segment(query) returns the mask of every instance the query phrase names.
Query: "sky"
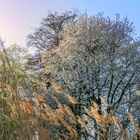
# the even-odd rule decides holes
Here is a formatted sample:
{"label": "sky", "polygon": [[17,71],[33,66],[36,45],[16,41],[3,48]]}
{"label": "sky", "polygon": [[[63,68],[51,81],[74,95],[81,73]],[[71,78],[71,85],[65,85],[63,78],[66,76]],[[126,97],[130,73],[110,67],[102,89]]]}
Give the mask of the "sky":
{"label": "sky", "polygon": [[140,16],[139,18],[140,10],[140,0],[0,0],[0,35],[5,42],[7,42],[8,45],[16,43],[22,46],[26,45],[27,36],[29,33],[33,33],[36,28],[39,27],[41,20],[46,17],[47,14],[49,10],[54,11],[62,12],[66,10],[79,10],[79,12],[86,12],[91,15],[95,15],[98,13],[104,13],[105,16],[110,16],[108,17],[114,18],[117,12],[118,13],[123,17],[127,15],[127,16],[130,21],[134,23],[135,28],[137,36],[140,36]]}

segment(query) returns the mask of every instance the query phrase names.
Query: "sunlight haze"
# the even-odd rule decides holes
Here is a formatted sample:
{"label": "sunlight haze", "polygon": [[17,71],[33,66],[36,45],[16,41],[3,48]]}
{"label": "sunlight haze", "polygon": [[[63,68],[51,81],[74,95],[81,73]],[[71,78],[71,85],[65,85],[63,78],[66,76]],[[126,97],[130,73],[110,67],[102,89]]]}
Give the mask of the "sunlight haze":
{"label": "sunlight haze", "polygon": [[[128,19],[133,22],[134,22],[134,26],[136,27],[136,32],[139,36],[140,34],[140,28],[139,30],[140,19],[138,14],[140,10],[139,7],[140,3],[139,0],[133,0],[135,1],[129,0],[119,0],[115,1],[109,0],[73,0],[69,1],[61,0],[0,0],[0,36],[8,43],[6,44],[11,44],[16,43],[22,45],[26,45],[26,36],[34,31],[34,29],[38,27],[42,19],[46,16],[48,11],[51,10],[51,11],[55,11],[55,10],[60,12],[66,10],[70,10],[77,9],[81,12],[85,12],[86,11],[90,14],[96,14],[99,12],[103,12],[105,16],[115,17],[115,13],[120,13],[122,17],[127,15]],[[123,6],[126,4],[128,6]]]}

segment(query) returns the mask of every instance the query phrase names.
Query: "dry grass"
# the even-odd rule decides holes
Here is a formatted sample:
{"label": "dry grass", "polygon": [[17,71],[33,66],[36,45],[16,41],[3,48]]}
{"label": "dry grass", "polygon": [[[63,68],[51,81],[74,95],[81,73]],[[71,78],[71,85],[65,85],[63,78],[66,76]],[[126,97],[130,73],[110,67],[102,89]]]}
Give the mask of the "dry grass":
{"label": "dry grass", "polygon": [[[97,104],[98,103],[93,102],[93,106],[90,109],[86,108],[82,118],[79,116],[74,114],[71,108],[66,105],[67,104],[62,104],[55,96],[51,95],[54,100],[56,101],[57,105],[57,109],[52,108],[45,100],[43,96],[39,95],[31,101],[25,101],[21,102],[22,106],[22,110],[28,117],[30,125],[30,126],[34,126],[38,131],[38,135],[39,133],[40,140],[46,140],[46,138],[53,139],[57,138],[60,139],[80,139],[81,137],[81,133],[77,128],[78,125],[80,125],[83,132],[86,136],[87,137],[93,135],[93,137],[96,136],[100,138],[101,139],[114,139],[112,138],[123,140],[128,139],[128,136],[125,129],[124,129],[122,125],[116,117],[108,114],[107,110],[100,110]],[[137,135],[139,135],[140,129],[136,123],[134,118],[129,112],[128,115]],[[74,105],[78,103],[74,98],[69,95],[66,95],[66,97],[69,101],[70,103],[74,104]],[[103,105],[109,106],[109,105],[106,100],[102,97],[101,96],[101,101],[105,104]],[[91,127],[95,129],[90,129],[89,126],[93,126]],[[113,133],[112,137],[111,138],[111,133]],[[95,123],[96,125],[96,130],[95,127]],[[25,119],[26,121],[26,118],[22,118]]]}

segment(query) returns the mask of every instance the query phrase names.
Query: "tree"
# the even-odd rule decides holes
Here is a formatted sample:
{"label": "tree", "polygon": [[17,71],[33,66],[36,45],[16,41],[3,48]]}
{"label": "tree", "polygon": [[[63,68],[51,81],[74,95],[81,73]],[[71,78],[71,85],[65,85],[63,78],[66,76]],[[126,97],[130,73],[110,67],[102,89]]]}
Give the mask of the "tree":
{"label": "tree", "polygon": [[[100,14],[96,16],[89,16],[86,14],[82,15],[78,16],[76,21],[69,24],[65,29],[62,34],[63,37],[59,43],[57,47],[53,47],[48,51],[42,51],[40,54],[42,58],[40,63],[43,67],[44,72],[43,75],[46,79],[60,84],[65,90],[68,93],[75,97],[80,102],[77,111],[82,114],[82,110],[83,106],[90,106],[92,99],[101,107],[103,107],[101,103],[100,96],[104,96],[108,101],[112,105],[108,108],[108,112],[114,114],[118,117],[121,117],[125,128],[128,124],[128,120],[126,116],[122,111],[123,110],[132,112],[136,109],[133,104],[139,101],[135,93],[139,85],[140,73],[140,62],[139,41],[134,38],[133,34],[134,32],[132,24],[129,22],[127,18],[120,19],[119,15],[116,16],[116,19],[112,20],[107,17],[105,17]],[[32,41],[32,38],[29,40]]]}

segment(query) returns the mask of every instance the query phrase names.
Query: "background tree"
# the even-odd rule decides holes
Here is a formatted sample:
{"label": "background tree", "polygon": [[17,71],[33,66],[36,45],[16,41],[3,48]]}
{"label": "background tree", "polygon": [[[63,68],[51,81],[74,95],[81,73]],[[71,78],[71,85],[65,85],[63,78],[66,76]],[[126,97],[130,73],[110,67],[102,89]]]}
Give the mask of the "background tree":
{"label": "background tree", "polygon": [[33,33],[28,36],[29,42],[28,40],[28,45],[39,49],[40,50],[47,50],[53,47],[58,46],[63,37],[63,32],[65,28],[69,23],[73,22],[76,16],[76,13],[70,12],[65,12],[61,14],[59,14],[57,12],[53,13],[49,13],[47,17],[42,21],[41,25],[42,26]]}

